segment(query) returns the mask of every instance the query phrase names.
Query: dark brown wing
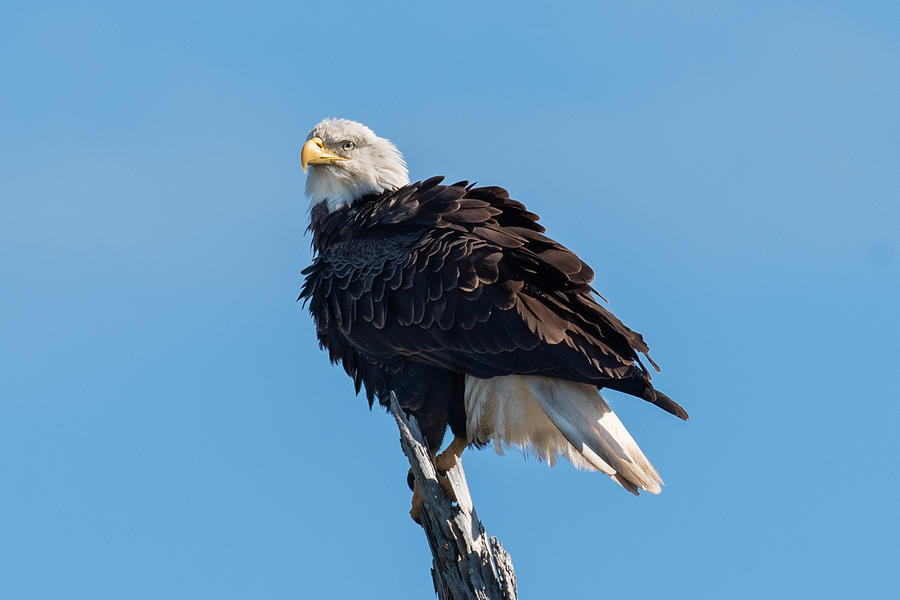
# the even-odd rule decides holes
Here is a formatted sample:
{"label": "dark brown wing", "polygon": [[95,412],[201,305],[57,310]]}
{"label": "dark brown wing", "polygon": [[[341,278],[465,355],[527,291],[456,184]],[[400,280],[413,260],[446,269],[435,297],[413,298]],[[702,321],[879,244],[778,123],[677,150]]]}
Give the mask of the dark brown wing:
{"label": "dark brown wing", "polygon": [[376,198],[339,216],[343,225],[332,234],[310,269],[302,297],[309,297],[324,345],[344,342],[365,355],[387,360],[397,356],[482,378],[513,374],[543,375],[617,389],[646,399],[685,419],[685,410],[653,388],[637,353],[648,353],[646,342],[596,301],[590,288],[594,272],[572,252],[546,236],[536,216],[498,187],[471,188],[465,182],[445,187],[437,177]]}

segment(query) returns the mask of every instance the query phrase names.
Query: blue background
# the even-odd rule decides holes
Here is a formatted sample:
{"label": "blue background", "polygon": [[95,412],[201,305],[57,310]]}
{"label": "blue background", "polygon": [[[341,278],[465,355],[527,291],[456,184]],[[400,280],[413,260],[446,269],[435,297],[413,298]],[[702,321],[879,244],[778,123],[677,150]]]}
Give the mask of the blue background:
{"label": "blue background", "polygon": [[613,396],[615,408],[668,483],[661,496],[631,497],[604,477],[488,451],[467,453],[465,463],[480,516],[515,559],[522,598],[690,598],[886,597],[897,587],[900,223],[900,10],[896,2],[731,3],[391,3],[345,1],[242,5],[223,3],[4,3],[0,24],[0,587],[1,598],[429,598],[429,556],[422,532],[408,518],[407,466],[392,419],[353,396],[351,383],[316,347],[311,319],[295,300],[310,253],[298,149],[312,125],[326,115],[359,119],[399,144],[416,180],[436,174],[505,186],[598,271],[596,285],[619,316],[644,334],[664,371],[654,381],[691,411],[686,424],[642,402]]}

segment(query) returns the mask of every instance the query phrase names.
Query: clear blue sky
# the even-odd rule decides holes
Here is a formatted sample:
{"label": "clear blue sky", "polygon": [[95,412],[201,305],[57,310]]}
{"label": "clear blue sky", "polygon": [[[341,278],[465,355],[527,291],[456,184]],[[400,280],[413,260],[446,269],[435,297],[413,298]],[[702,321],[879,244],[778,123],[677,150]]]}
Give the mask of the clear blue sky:
{"label": "clear blue sky", "polygon": [[427,543],[409,519],[405,460],[391,419],[353,395],[351,382],[316,347],[311,319],[295,300],[310,253],[298,150],[309,128],[325,115],[359,119],[399,144],[416,179],[438,174],[503,186],[541,216],[551,233],[590,262],[614,312],[644,334],[664,371],[654,381],[691,411],[685,424],[640,401],[614,397],[615,408],[668,483],[661,496],[630,497],[605,477],[482,450],[464,461],[481,518],[513,555],[523,598],[886,598],[896,588],[900,377],[900,11],[896,2],[526,3],[483,7],[476,3],[378,3],[346,1],[240,5],[225,3],[4,3],[0,19],[0,597],[5,599],[312,598],[428,598],[431,592]]}

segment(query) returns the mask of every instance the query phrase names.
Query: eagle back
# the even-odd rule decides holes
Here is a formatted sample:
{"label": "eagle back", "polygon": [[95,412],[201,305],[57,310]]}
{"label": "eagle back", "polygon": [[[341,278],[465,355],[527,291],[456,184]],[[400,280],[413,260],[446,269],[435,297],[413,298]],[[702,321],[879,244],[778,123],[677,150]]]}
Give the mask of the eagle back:
{"label": "eagle back", "polygon": [[320,205],[312,209],[310,226],[316,258],[303,273],[306,277],[301,293],[315,319],[320,345],[328,349],[332,361],[340,361],[355,380],[363,379],[367,361],[390,363],[400,357],[485,378],[514,372],[550,373],[570,379],[590,380],[634,374],[637,352],[648,352],[644,340],[591,298],[592,270],[572,252],[546,236],[536,216],[498,187],[474,187],[465,182],[443,185],[438,177],[359,200],[330,213]]}

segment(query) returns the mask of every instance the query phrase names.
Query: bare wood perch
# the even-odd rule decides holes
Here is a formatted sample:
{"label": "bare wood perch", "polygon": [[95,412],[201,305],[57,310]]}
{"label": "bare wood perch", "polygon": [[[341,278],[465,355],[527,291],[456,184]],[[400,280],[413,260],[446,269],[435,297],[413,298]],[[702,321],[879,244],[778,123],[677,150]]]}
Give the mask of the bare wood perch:
{"label": "bare wood perch", "polygon": [[511,559],[495,536],[488,537],[482,524],[478,519],[472,502],[461,461],[446,474],[457,500],[453,502],[444,492],[431,457],[415,419],[406,417],[392,393],[390,409],[398,424],[402,449],[408,458],[423,500],[422,523],[433,557],[432,578],[439,600],[517,600],[516,580]]}

